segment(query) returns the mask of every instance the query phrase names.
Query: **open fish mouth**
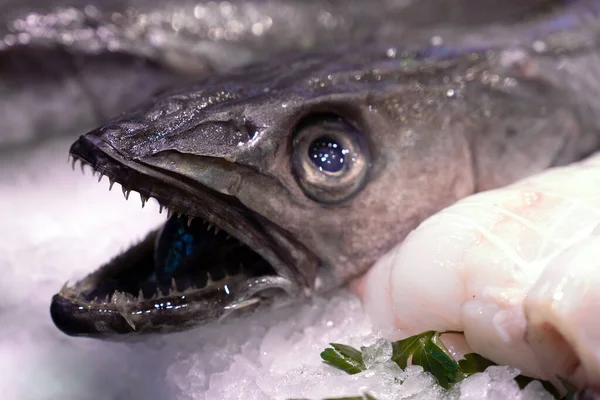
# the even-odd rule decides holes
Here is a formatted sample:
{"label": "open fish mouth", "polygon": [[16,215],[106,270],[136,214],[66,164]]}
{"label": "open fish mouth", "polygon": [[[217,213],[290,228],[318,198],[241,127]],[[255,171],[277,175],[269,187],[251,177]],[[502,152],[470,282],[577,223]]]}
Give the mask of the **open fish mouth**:
{"label": "open fish mouth", "polygon": [[81,137],[71,148],[73,164],[77,161],[90,166],[94,172],[109,178],[111,188],[115,181],[122,186],[125,197],[132,191],[139,191],[143,206],[150,196],[158,201],[161,211],[167,208],[168,218],[162,227],[148,234],[146,238],[72,286],[66,285],[53,297],[50,312],[55,325],[64,333],[75,336],[109,337],[119,334],[162,333],[186,330],[206,323],[218,321],[233,313],[246,313],[268,305],[288,303],[292,299],[309,295],[314,283],[295,270],[293,250],[281,243],[291,243],[292,238],[280,239],[287,234],[240,203],[235,197],[222,194],[208,188],[190,184],[168,172],[122,159],[114,149],[97,137],[87,135]]}

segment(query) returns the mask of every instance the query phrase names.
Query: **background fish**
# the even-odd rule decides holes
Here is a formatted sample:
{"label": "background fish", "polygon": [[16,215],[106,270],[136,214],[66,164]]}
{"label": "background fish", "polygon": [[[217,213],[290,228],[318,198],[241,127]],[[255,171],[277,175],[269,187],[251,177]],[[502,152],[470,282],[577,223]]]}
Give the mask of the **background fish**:
{"label": "background fish", "polygon": [[[0,4],[0,145],[16,144],[56,135],[76,135],[135,105],[162,88],[213,72],[223,71],[251,62],[314,49],[323,49],[344,43],[352,45],[368,39],[404,38],[411,31],[420,31],[447,26],[473,25],[512,20],[538,11],[551,2],[541,0],[500,2],[490,0],[475,2],[456,0],[442,7],[443,1],[379,0],[375,2],[349,1],[243,1],[203,2],[186,0],[172,1],[31,1],[25,2],[3,0]],[[428,41],[430,33],[423,34],[410,33],[410,42]]]}

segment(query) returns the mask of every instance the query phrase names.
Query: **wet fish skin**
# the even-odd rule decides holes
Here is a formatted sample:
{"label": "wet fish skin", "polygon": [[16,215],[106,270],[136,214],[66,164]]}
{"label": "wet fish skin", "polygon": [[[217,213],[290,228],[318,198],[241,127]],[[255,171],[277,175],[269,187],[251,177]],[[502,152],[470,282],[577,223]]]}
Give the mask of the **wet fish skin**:
{"label": "wet fish skin", "polygon": [[511,1],[481,0],[477,2],[466,0],[430,0],[425,1],[403,0],[350,1],[340,0],[304,0],[207,1],[189,0],[105,0],[101,1],[75,0],[31,1],[24,5],[18,0],[5,0],[0,5],[0,14],[5,23],[0,25],[0,51],[16,46],[60,46],[76,52],[91,53],[120,51],[161,62],[192,74],[203,73],[208,70],[220,71],[285,52],[293,52],[327,48],[342,43],[358,43],[368,38],[381,40],[400,37],[408,30],[416,28],[469,25],[469,26],[511,21],[541,7],[556,2],[547,0]]}
{"label": "wet fish skin", "polygon": [[[385,251],[398,242],[423,219],[451,203],[475,191],[501,186],[549,167],[569,163],[599,148],[597,105],[580,96],[576,89],[581,83],[572,71],[557,68],[565,58],[576,65],[599,60],[597,53],[590,53],[587,40],[568,49],[552,47],[554,33],[544,38],[537,38],[504,48],[438,48],[390,53],[390,47],[367,46],[325,54],[299,57],[286,63],[263,63],[207,79],[153,100],[136,111],[82,137],[72,148],[72,153],[95,166],[96,153],[110,160],[100,165],[110,177],[113,165],[123,165],[160,181],[164,171],[188,183],[180,185],[171,179],[165,185],[182,190],[169,199],[156,196],[160,202],[183,213],[202,217],[221,227],[224,221],[202,210],[203,200],[189,201],[196,195],[190,187],[202,192],[206,189],[234,198],[264,219],[264,230],[282,229],[286,242],[279,244],[298,257],[292,262],[273,261],[280,274],[301,282],[313,282],[319,268],[334,268],[339,283],[363,272]],[[337,206],[315,200],[301,187],[290,163],[298,122],[324,112],[340,115],[360,131],[368,146],[361,150],[369,161],[369,171],[363,189]],[[548,39],[549,47],[542,51],[535,50],[537,40]],[[157,195],[140,183],[137,188],[147,196]],[[228,229],[235,229],[233,221],[228,221]],[[233,231],[234,235],[243,237],[245,232]],[[599,93],[597,85],[588,89]]]}
{"label": "wet fish skin", "polygon": [[413,1],[407,0],[378,0],[374,2],[333,0],[326,2],[318,0],[299,1],[283,0],[230,1],[154,0],[75,0],[29,1],[5,0],[0,2],[0,141],[2,147],[23,145],[57,135],[85,131],[128,109],[164,88],[217,71],[225,71],[240,65],[290,53],[327,48],[344,43],[351,44],[373,39],[399,38],[410,34],[411,43],[429,42],[431,30],[451,26],[470,26],[505,21],[536,12],[540,6],[554,2],[549,0],[509,1],[482,0],[474,4],[469,0],[453,0],[449,6],[442,0]]}
{"label": "wet fish skin", "polygon": [[[598,3],[576,2],[543,20],[527,21],[504,28],[497,26],[466,33],[460,29],[442,38],[450,45],[397,47],[370,42],[254,64],[170,90],[80,138],[71,148],[71,154],[144,198],[153,197],[173,211],[201,219],[226,231],[260,254],[286,283],[284,291],[308,294],[334,287],[360,274],[427,217],[460,198],[477,191],[501,186],[549,167],[580,159],[600,146],[599,130],[598,75]],[[72,315],[70,309],[88,301],[80,296],[82,287],[96,287],[96,277],[111,275],[121,267],[113,265],[54,296],[53,317],[70,334],[106,336],[122,333],[168,332],[210,322],[225,314],[222,301],[201,300],[209,314],[190,308],[155,317],[153,309],[131,313],[140,303],[128,302],[127,311],[134,319],[125,323],[118,312],[98,327],[104,316],[90,308]],[[330,132],[349,150],[347,174],[326,176],[307,159],[309,139]]]}
{"label": "wet fish skin", "polygon": [[47,139],[58,136],[69,136],[76,138],[82,130],[90,129],[121,113],[125,109],[143,101],[167,87],[189,81],[186,77],[170,72],[156,63],[121,53],[114,54],[106,53],[95,55],[74,55],[62,50],[21,48],[0,53],[0,148],[6,151],[20,146],[35,145]]}
{"label": "wet fish skin", "polygon": [[414,1],[406,0],[379,0],[375,3],[358,1],[309,1],[297,2],[288,0],[215,2],[181,0],[173,1],[137,0],[87,1],[77,0],[29,1],[3,0],[0,4],[0,146],[15,146],[57,135],[87,130],[131,107],[164,88],[186,81],[182,73],[191,77],[203,76],[213,71],[223,71],[245,63],[288,53],[327,48],[344,43],[351,45],[367,38],[398,42],[399,38],[409,37],[412,44],[426,44],[435,32],[490,23],[500,23],[537,14],[541,7],[556,2],[545,0],[498,2],[494,0],[479,1],[475,5],[469,0],[453,0],[449,5],[443,0]]}

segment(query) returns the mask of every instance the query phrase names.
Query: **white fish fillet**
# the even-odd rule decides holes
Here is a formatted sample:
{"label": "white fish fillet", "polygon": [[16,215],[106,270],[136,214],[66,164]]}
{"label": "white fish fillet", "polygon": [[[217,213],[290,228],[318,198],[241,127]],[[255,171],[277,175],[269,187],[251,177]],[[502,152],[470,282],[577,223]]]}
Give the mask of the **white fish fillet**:
{"label": "white fish fillet", "polygon": [[600,387],[600,152],[584,161],[565,167],[552,169],[504,188],[473,195],[458,202],[426,220],[399,245],[383,257],[362,280],[358,290],[374,323],[380,327],[398,329],[408,336],[428,330],[447,331],[463,331],[467,342],[472,350],[498,363],[519,368],[524,374],[557,382],[557,375],[581,386]]}

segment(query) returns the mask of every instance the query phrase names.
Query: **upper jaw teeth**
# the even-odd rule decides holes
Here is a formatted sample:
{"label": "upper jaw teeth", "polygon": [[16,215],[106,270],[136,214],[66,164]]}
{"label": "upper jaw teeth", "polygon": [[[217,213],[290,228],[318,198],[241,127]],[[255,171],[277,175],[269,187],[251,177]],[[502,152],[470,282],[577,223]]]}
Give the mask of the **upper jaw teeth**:
{"label": "upper jaw teeth", "polygon": [[[85,173],[85,166],[91,168],[93,177],[97,174],[99,175],[98,182],[101,181],[104,174],[96,170],[86,162],[78,157],[72,155],[68,156],[72,164],[72,168],[75,169],[75,165],[79,160],[81,167],[82,173]],[[163,209],[167,209],[167,218],[170,218],[176,212],[179,218],[183,215],[181,212],[177,212],[161,203],[156,199],[159,205],[159,213],[162,213]],[[123,185],[122,186],[122,191],[126,200],[128,200],[132,190]],[[207,231],[210,231],[214,226],[214,235],[219,234],[220,228],[210,223],[204,222],[207,223]],[[139,193],[142,207],[144,208],[150,197]],[[187,223],[189,227],[196,217],[187,215]],[[115,180],[109,176],[109,191],[114,186]],[[229,238],[228,234],[227,238]]]}

